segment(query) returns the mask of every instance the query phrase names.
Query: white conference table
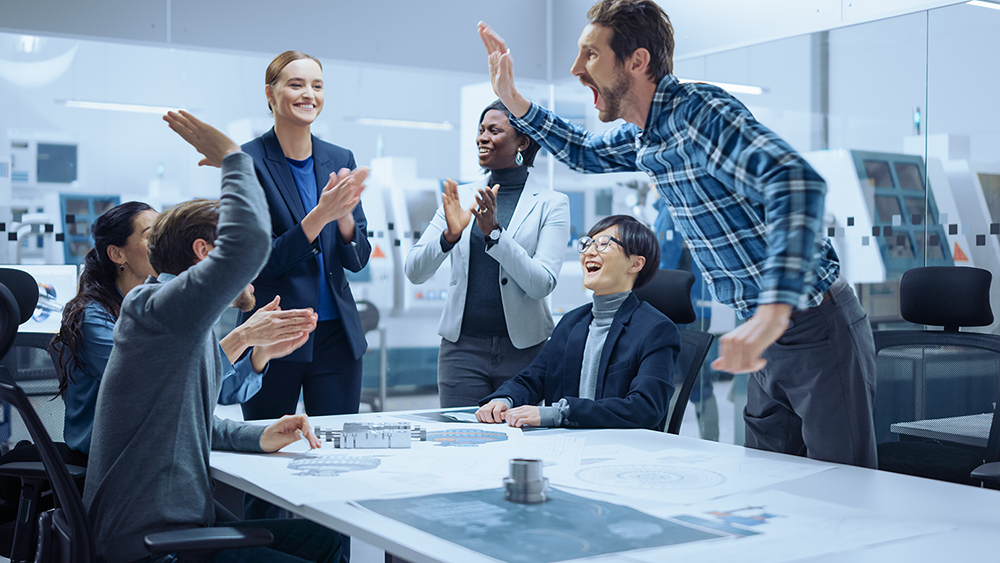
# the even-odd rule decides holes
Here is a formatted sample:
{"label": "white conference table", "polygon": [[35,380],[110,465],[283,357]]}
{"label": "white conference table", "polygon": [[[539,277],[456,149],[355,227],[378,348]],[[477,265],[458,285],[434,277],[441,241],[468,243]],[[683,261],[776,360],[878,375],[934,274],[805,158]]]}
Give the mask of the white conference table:
{"label": "white conference table", "polygon": [[[792,464],[822,464],[833,469],[774,484],[760,489],[788,493],[802,497],[869,511],[882,518],[907,521],[925,521],[948,524],[950,530],[809,558],[808,561],[868,563],[974,560],[994,561],[1000,548],[1000,491],[982,489],[878,471],[822,462],[645,430],[537,430],[525,433],[525,439],[556,434],[585,438],[587,445],[623,444],[651,452],[675,448],[736,457],[778,460]],[[221,470],[213,464],[212,476],[220,481],[261,498],[310,520],[368,543],[414,563],[488,563],[496,560],[345,501],[320,502],[313,505],[296,505],[246,479]],[[381,418],[374,414],[311,418],[313,426],[334,427],[345,421],[385,421],[384,416],[397,413],[382,413]],[[625,553],[586,558],[595,562],[637,562]],[[249,456],[248,463],[258,456]]]}

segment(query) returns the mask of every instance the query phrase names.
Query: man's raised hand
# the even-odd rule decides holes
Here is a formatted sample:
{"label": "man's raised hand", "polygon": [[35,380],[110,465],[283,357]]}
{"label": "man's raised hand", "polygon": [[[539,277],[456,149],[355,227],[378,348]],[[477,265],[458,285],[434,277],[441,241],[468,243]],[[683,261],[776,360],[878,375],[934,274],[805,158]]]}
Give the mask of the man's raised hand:
{"label": "man's raised hand", "polygon": [[213,127],[199,120],[184,110],[177,112],[168,112],[163,118],[173,130],[205,157],[199,162],[199,166],[208,166],[221,167],[223,158],[229,154],[241,151],[240,147],[225,135]]}

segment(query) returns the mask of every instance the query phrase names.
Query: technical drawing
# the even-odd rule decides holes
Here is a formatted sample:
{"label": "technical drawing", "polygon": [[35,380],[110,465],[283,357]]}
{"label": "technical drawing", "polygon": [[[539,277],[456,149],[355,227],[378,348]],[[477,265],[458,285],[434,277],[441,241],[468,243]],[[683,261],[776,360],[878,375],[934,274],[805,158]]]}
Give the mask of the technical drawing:
{"label": "technical drawing", "polygon": [[294,476],[325,477],[337,476],[343,473],[376,469],[381,463],[381,459],[374,457],[308,456],[304,456],[291,461],[288,465],[288,469],[295,471]]}
{"label": "technical drawing", "polygon": [[615,465],[585,468],[576,472],[574,476],[583,481],[610,487],[619,487],[644,490],[676,490],[706,488],[723,484],[727,480],[724,475],[703,469],[649,464],[637,464],[633,465]]}

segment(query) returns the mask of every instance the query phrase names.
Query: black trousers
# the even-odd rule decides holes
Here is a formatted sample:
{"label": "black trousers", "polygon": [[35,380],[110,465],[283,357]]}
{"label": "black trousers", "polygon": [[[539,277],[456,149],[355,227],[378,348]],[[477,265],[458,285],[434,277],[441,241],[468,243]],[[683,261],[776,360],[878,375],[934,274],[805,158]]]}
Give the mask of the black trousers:
{"label": "black trousers", "polygon": [[315,330],[312,362],[271,361],[260,391],[241,406],[245,420],[273,419],[295,412],[301,389],[306,413],[312,416],[358,413],[360,403],[362,360],[354,358],[347,341],[342,322],[338,319],[319,322]]}

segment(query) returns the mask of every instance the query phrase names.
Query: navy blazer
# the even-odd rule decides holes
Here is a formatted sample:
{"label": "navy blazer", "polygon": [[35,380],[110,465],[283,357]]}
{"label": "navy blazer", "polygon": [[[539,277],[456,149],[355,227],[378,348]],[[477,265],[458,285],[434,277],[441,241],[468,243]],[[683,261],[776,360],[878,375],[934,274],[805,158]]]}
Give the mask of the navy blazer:
{"label": "navy blazer", "polygon": [[547,406],[566,398],[570,406],[566,427],[595,428],[638,428],[659,429],[666,417],[674,388],[673,370],[680,347],[679,333],[674,323],[650,305],[630,294],[621,305],[612,322],[600,358],[595,400],[578,398],[584,349],[592,319],[592,303],[566,313],[556,327],[550,339],[532,363],[491,395],[480,401],[481,405],[498,398],[509,397],[515,406],[538,404],[543,398]]}
{"label": "navy blazer", "polygon": [[[299,225],[306,213],[289,165],[273,129],[243,145],[242,150],[252,156],[257,176],[266,195],[270,211],[272,232],[272,250],[269,260],[253,283],[258,307],[265,305],[279,294],[281,309],[317,308],[320,280],[324,279],[329,283],[354,359],[360,358],[368,348],[354,299],[344,272],[344,268],[357,273],[367,264],[372,249],[366,236],[367,222],[360,201],[352,212],[355,222],[354,240],[350,243],[343,242],[335,220],[325,226],[316,241],[310,243]],[[356,169],[352,151],[320,140],[312,136],[312,151],[318,192],[328,184],[330,174],[343,168]],[[309,341],[282,360],[307,362],[312,360],[314,335],[310,335]],[[320,272],[317,256],[322,252],[327,272]],[[240,312],[240,324],[253,314]]]}

